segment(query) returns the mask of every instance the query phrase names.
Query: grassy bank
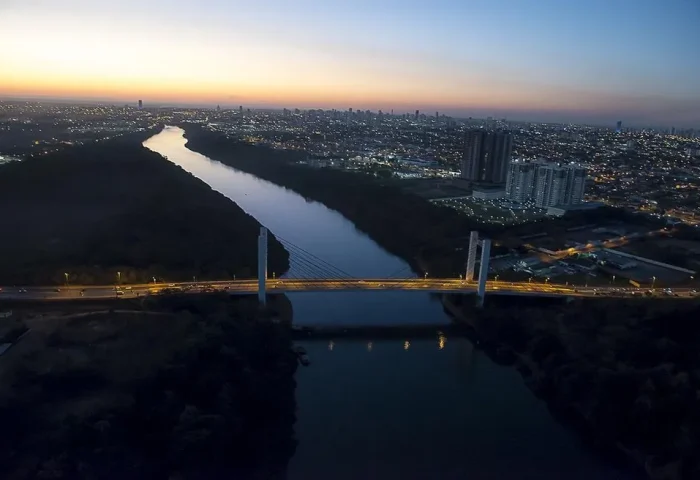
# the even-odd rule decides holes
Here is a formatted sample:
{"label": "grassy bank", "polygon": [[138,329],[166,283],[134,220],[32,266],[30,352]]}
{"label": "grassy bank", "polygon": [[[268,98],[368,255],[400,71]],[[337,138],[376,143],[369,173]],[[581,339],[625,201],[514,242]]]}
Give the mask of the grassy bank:
{"label": "grassy bank", "polygon": [[[69,148],[55,154],[0,166],[0,216],[3,226],[0,242],[0,284],[61,284],[67,280],[74,284],[113,283],[119,270],[122,282],[151,281],[153,277],[164,280],[216,279],[254,277],[256,273],[258,222],[232,202],[198,179],[140,144],[158,130],[130,134],[104,142]],[[282,272],[288,268],[288,254],[272,236],[269,247],[270,270]]]}
{"label": "grassy bank", "polygon": [[94,305],[91,310],[42,306],[39,310],[15,309],[12,321],[25,324],[31,330],[1,358],[0,367],[0,421],[4,427],[0,442],[0,476],[17,479],[50,478],[92,479],[96,478],[162,479],[181,478],[284,478],[285,467],[296,447],[292,428],[295,420],[294,372],[297,364],[287,323],[274,321],[278,310],[289,310],[284,296],[271,298],[271,310],[261,312],[254,297],[155,297],[144,302],[123,302],[116,311],[109,302],[102,306]]}

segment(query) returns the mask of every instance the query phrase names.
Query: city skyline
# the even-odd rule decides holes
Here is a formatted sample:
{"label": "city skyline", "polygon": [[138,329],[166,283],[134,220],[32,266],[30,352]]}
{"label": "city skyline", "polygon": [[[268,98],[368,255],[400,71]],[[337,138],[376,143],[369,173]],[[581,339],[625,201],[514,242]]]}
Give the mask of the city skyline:
{"label": "city skyline", "polygon": [[622,119],[625,126],[656,125],[697,128],[700,122],[700,66],[691,60],[700,35],[693,27],[700,18],[700,4],[686,0],[666,2],[619,0],[611,2],[593,1],[578,6],[543,0],[525,6],[512,0],[494,6],[482,1],[460,2],[442,0],[426,5],[416,2],[347,2],[330,5],[314,0],[296,2],[293,9],[276,0],[254,5],[216,0],[203,0],[195,5],[179,1],[154,1],[145,6],[133,0],[114,1],[109,7],[82,0],[68,0],[59,6],[45,0],[11,1],[0,3],[0,40],[13,47],[0,52],[0,62],[5,68],[0,83],[0,98],[62,98],[151,104],[232,105],[242,104],[255,108],[322,108],[435,112],[460,117],[504,117],[516,120],[612,124]]}

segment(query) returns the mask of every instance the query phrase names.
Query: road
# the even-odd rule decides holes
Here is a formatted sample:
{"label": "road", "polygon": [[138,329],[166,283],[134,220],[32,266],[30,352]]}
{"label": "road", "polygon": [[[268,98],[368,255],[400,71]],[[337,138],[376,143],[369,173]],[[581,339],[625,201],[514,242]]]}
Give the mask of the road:
{"label": "road", "polygon": [[[209,291],[224,291],[234,294],[257,294],[257,279],[245,280],[208,282],[188,282],[164,284],[144,284],[122,285],[118,288],[113,285],[91,286],[33,287],[0,287],[0,299],[54,300],[85,299],[131,298],[149,295],[155,295],[174,290],[190,293],[197,293]],[[314,291],[419,291],[441,293],[475,293],[476,283],[453,279],[351,279],[347,280],[305,279],[267,279],[267,293],[305,292]],[[586,287],[536,282],[520,282],[488,281],[486,290],[490,294],[513,295],[588,297],[605,296],[619,297],[640,296],[650,296],[647,289],[612,287]],[[671,295],[660,289],[655,289],[651,295],[660,298],[696,298],[695,291],[689,288],[676,288]]]}

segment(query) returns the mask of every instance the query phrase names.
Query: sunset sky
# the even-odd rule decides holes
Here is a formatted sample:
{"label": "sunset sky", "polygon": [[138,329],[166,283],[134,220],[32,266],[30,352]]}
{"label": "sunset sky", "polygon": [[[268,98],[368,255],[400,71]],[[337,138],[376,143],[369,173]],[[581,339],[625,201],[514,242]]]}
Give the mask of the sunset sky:
{"label": "sunset sky", "polygon": [[700,0],[261,0],[110,0],[0,0],[0,97],[58,97],[133,102],[142,98],[146,104],[180,103],[313,108],[349,108],[439,112],[461,116],[505,116],[509,118],[558,121],[615,122],[700,127]]}

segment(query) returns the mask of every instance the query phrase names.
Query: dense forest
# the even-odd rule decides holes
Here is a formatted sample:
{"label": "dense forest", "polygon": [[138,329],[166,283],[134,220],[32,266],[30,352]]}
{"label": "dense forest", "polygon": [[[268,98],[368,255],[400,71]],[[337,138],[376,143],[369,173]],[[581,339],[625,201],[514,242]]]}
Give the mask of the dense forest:
{"label": "dense forest", "polygon": [[590,445],[611,452],[622,452],[654,479],[680,480],[700,478],[700,325],[700,306],[696,302],[676,301],[588,299],[571,302],[547,302],[540,299],[490,299],[488,309],[474,309],[467,296],[449,295],[448,304],[461,320],[471,325],[480,344],[497,362],[516,365],[532,390],[547,401],[551,409],[560,419],[584,433]]}
{"label": "dense forest", "polygon": [[[158,130],[152,129],[108,140],[65,149],[57,153],[0,166],[0,217],[3,229],[0,239],[0,284],[55,284],[67,281],[76,284],[111,283],[119,270],[123,282],[173,281],[177,280],[243,278],[256,276],[258,222],[229,200],[192,175],[140,144]],[[269,262],[271,270],[282,272],[288,269],[288,254],[274,237],[270,235]]]}
{"label": "dense forest", "polygon": [[[260,312],[255,297],[199,296],[153,297],[138,304],[121,302],[119,311],[45,313],[43,317],[28,318],[32,312],[16,311],[33,328],[21,344],[4,355],[0,371],[0,422],[4,431],[0,439],[0,477],[10,479],[111,479],[156,480],[234,478],[239,479],[282,479],[297,445],[294,435],[297,356],[293,351],[288,323],[278,321],[275,311]],[[287,301],[283,296],[277,296],[269,304]]]}

